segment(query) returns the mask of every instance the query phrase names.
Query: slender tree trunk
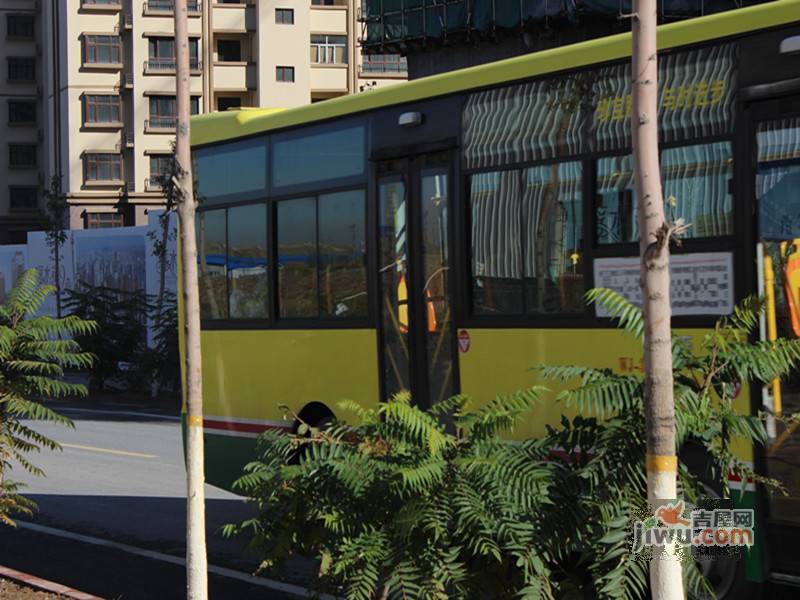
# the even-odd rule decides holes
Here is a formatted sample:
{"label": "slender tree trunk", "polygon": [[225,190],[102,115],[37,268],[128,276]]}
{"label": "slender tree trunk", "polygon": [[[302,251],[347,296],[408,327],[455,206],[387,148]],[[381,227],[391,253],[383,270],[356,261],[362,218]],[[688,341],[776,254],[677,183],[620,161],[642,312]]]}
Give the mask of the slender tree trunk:
{"label": "slender tree trunk", "polygon": [[208,596],[205,528],[202,384],[200,326],[200,309],[198,285],[197,252],[195,233],[195,204],[193,193],[189,129],[190,102],[189,89],[189,44],[187,26],[187,0],[175,0],[175,23],[177,115],[176,156],[178,164],[178,212],[181,243],[185,343],[186,353],[185,363],[186,433],[187,499],[187,599],[192,600],[206,600]]}
{"label": "slender tree trunk", "polygon": [[[677,495],[677,468],[671,344],[671,321],[669,255],[669,228],[665,220],[658,152],[658,105],[656,29],[657,23],[657,0],[634,0],[632,31],[632,127],[635,177],[640,237],[642,302],[644,321],[645,412],[647,436],[647,490],[649,502],[656,507],[663,500],[674,500]],[[658,548],[650,564],[650,579],[653,598],[660,600],[676,600],[684,597],[681,567],[672,547]]]}
{"label": "slender tree trunk", "polygon": [[54,261],[55,275],[54,279],[56,306],[56,316],[61,319],[61,291],[60,268],[60,254],[61,242],[57,239],[55,242],[53,247],[54,251]]}

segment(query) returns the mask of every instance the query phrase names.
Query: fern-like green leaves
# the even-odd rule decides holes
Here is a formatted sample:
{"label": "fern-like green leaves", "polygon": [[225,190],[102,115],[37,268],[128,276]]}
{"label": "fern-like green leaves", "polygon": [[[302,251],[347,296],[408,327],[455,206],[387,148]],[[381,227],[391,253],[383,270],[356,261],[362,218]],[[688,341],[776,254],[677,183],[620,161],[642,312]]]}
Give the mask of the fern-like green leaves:
{"label": "fern-like green leaves", "polygon": [[94,355],[83,352],[73,337],[90,334],[95,331],[95,323],[72,316],[58,318],[36,315],[46,297],[54,291],[54,287],[39,284],[37,271],[31,269],[22,274],[0,308],[0,522],[13,526],[12,514],[29,515],[36,505],[19,494],[19,485],[7,478],[14,464],[36,475],[43,475],[42,471],[28,460],[27,456],[42,449],[60,450],[57,442],[35,431],[28,422],[45,420],[71,427],[73,422],[45,405],[46,400],[71,396],[83,396],[87,393],[84,386],[64,381],[65,369],[82,369],[92,366]]}

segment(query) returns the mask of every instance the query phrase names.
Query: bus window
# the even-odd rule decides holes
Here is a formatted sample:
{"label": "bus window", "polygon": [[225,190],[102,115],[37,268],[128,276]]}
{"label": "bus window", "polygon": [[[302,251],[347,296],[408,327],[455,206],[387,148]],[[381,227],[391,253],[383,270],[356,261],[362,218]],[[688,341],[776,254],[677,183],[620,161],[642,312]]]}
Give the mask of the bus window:
{"label": "bus window", "polygon": [[664,185],[665,212],[671,222],[682,217],[690,226],[684,237],[696,238],[724,236],[733,234],[733,203],[730,183],[733,176],[733,162],[731,144],[727,141],[665,149],[661,154],[662,174]]}
{"label": "bus window", "polygon": [[316,215],[316,202],[314,197],[282,201],[278,203],[277,216],[279,310],[281,318],[318,318]]}
{"label": "bus window", "polygon": [[632,154],[603,158],[597,160],[596,203],[596,235],[598,244],[608,244],[632,242],[637,241],[638,233],[637,214],[636,210]]}
{"label": "bus window", "polygon": [[313,133],[305,133],[288,132],[274,136],[272,170],[272,188],[285,188],[291,186],[306,186],[313,183],[329,180],[349,179],[364,176],[366,168],[365,129],[363,125],[352,125],[345,127],[326,127]]}
{"label": "bus window", "polygon": [[523,208],[524,270],[526,298],[526,312],[531,313],[579,313],[583,311],[583,266],[580,259],[583,236],[582,217],[582,170],[580,161],[528,168],[524,172]]}
{"label": "bus window", "polygon": [[228,229],[228,238],[227,265],[230,318],[264,319],[268,317],[267,308],[267,240],[266,203],[235,207],[228,209],[227,225]]}
{"label": "bus window", "polygon": [[584,289],[581,247],[583,238],[582,209],[582,163],[575,161],[522,169],[474,174],[470,179],[473,311],[477,314],[532,314],[577,313],[583,311],[582,297]]}
{"label": "bus window", "polygon": [[194,153],[195,177],[197,184],[198,203],[202,206],[224,202],[265,196],[267,187],[267,137],[259,138],[198,149]]}
{"label": "bus window", "polygon": [[198,242],[199,283],[201,318],[214,320],[228,318],[226,275],[226,210],[214,210],[198,212],[196,226]]}
{"label": "bus window", "polygon": [[473,311],[479,314],[521,314],[523,310],[521,220],[520,171],[513,170],[474,174],[470,178],[470,192]]}
{"label": "bus window", "polygon": [[321,304],[320,310],[322,317],[365,317],[367,313],[367,290],[365,220],[365,195],[363,189],[340,192],[319,196],[319,271]]}

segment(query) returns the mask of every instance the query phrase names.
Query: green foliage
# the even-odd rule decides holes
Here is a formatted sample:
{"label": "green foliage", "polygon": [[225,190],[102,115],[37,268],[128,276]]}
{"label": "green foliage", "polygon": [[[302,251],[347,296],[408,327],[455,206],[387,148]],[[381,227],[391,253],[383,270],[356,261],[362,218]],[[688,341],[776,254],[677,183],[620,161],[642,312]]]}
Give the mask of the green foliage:
{"label": "green foliage", "polygon": [[76,338],[92,334],[96,329],[96,324],[73,315],[62,318],[36,315],[44,299],[55,290],[52,286],[39,285],[37,272],[32,269],[23,273],[0,309],[0,523],[13,524],[10,515],[15,512],[29,515],[34,505],[19,494],[19,485],[7,479],[6,475],[15,463],[35,475],[43,475],[42,471],[28,460],[27,455],[45,449],[56,450],[61,448],[57,442],[37,432],[28,425],[30,420],[45,420],[71,426],[71,421],[46,406],[44,401],[55,398],[87,395],[84,386],[67,382],[63,379],[65,369],[87,369],[93,364],[94,356],[82,349]]}
{"label": "green foliage", "polygon": [[[389,598],[641,598],[647,595],[648,561],[630,554],[631,516],[646,514],[644,376],[582,366],[539,366],[538,375],[567,387],[552,400],[577,409],[579,414],[548,428],[542,439],[513,442],[506,437],[545,391],[541,387],[498,398],[474,409],[465,396],[454,397],[425,411],[415,407],[404,394],[371,410],[346,401],[339,408],[356,416],[354,424],[335,423],[322,430],[303,424],[294,437],[268,431],[259,440],[259,455],[235,485],[258,505],[258,517],[226,529],[227,534],[246,532],[264,559],[262,568],[273,568],[293,553],[318,556],[322,581],[341,586],[348,599]],[[800,359],[800,341],[780,341],[774,344],[750,343],[750,333],[758,321],[759,303],[749,298],[693,347],[686,339],[674,337],[676,411],[679,443],[697,443],[710,457],[712,479],[727,493],[728,469],[773,486],[732,456],[731,436],[742,436],[757,443],[767,439],[762,418],[736,414],[731,405],[738,381],[764,382],[793,368]],[[642,341],[643,322],[640,310],[610,290],[593,290],[589,301],[602,303],[627,335]],[[681,465],[682,485],[691,500],[700,489],[698,478]],[[690,560],[686,565],[686,579],[695,590],[707,585]]]}

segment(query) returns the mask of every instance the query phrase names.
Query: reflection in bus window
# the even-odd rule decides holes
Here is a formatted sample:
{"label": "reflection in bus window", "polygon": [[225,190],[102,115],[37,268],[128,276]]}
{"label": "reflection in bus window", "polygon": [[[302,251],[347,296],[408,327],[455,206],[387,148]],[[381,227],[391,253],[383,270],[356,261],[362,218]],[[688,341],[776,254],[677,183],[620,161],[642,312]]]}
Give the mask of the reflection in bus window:
{"label": "reflection in bus window", "polygon": [[307,184],[317,182],[362,176],[365,171],[366,158],[365,145],[365,129],[363,125],[323,129],[315,133],[303,133],[290,132],[274,136],[272,168],[272,187],[282,187]]}
{"label": "reflection in bus window", "polygon": [[[715,237],[733,234],[733,203],[730,185],[733,174],[732,150],[729,141],[708,144],[676,147],[663,150],[661,154],[661,168],[666,217],[672,222],[682,218],[690,226],[684,236],[691,238]],[[600,158],[597,162],[597,187],[596,208],[597,240],[599,244],[638,242],[638,226],[632,155]]]}
{"label": "reflection in bus window", "polygon": [[319,281],[321,301],[320,314],[326,317],[345,317],[366,316],[367,312],[366,256],[365,247],[365,195],[363,190],[352,190],[319,196]]}
{"label": "reflection in bus window", "polygon": [[597,161],[596,204],[597,243],[604,244],[635,242],[638,237],[637,212],[636,210],[632,154],[602,158]]}
{"label": "reflection in bus window", "polygon": [[579,162],[570,162],[518,170],[474,174],[470,181],[473,310],[478,314],[574,313],[583,311],[582,296],[584,289],[581,249],[583,234],[581,214],[582,198],[582,170]]}
{"label": "reflection in bus window", "polygon": [[690,226],[685,236],[692,238],[714,237],[733,234],[733,203],[730,184],[733,174],[733,164],[731,144],[727,142],[714,143],[673,148],[663,150],[661,157],[662,177],[664,184],[665,212],[669,221],[674,221],[681,218]]}
{"label": "reflection in bus window", "polygon": [[574,313],[583,311],[583,266],[580,260],[580,251],[583,237],[582,222],[582,170],[580,162],[569,162],[530,168],[524,171],[523,211],[524,227],[524,270],[526,297],[526,310],[530,313]]}
{"label": "reflection in bus window", "polygon": [[198,201],[202,205],[214,204],[222,201],[240,199],[244,196],[252,198],[266,194],[267,152],[267,137],[253,139],[199,149],[194,152],[194,173],[197,184]]}
{"label": "reflection in bus window", "polygon": [[314,197],[282,201],[278,203],[277,226],[278,258],[278,283],[280,316],[284,318],[316,318],[318,314],[316,227],[316,203]]}
{"label": "reflection in bus window", "polygon": [[476,313],[489,314],[519,314],[523,312],[521,218],[521,184],[519,171],[497,171],[477,174],[470,177],[470,188],[473,308]]}
{"label": "reflection in bus window", "polygon": [[756,184],[756,192],[760,208],[760,235],[761,239],[782,240],[800,237],[800,118],[777,120],[759,124],[757,133],[758,149],[758,161]]}
{"label": "reflection in bus window", "polygon": [[230,318],[244,318],[255,319],[267,317],[267,250],[266,205],[262,203],[253,205],[230,208],[228,212],[228,247],[227,270],[228,277]]}
{"label": "reflection in bus window", "polygon": [[228,317],[226,278],[226,210],[199,211],[196,224],[198,243],[199,283],[201,318],[206,319],[224,319]]}

